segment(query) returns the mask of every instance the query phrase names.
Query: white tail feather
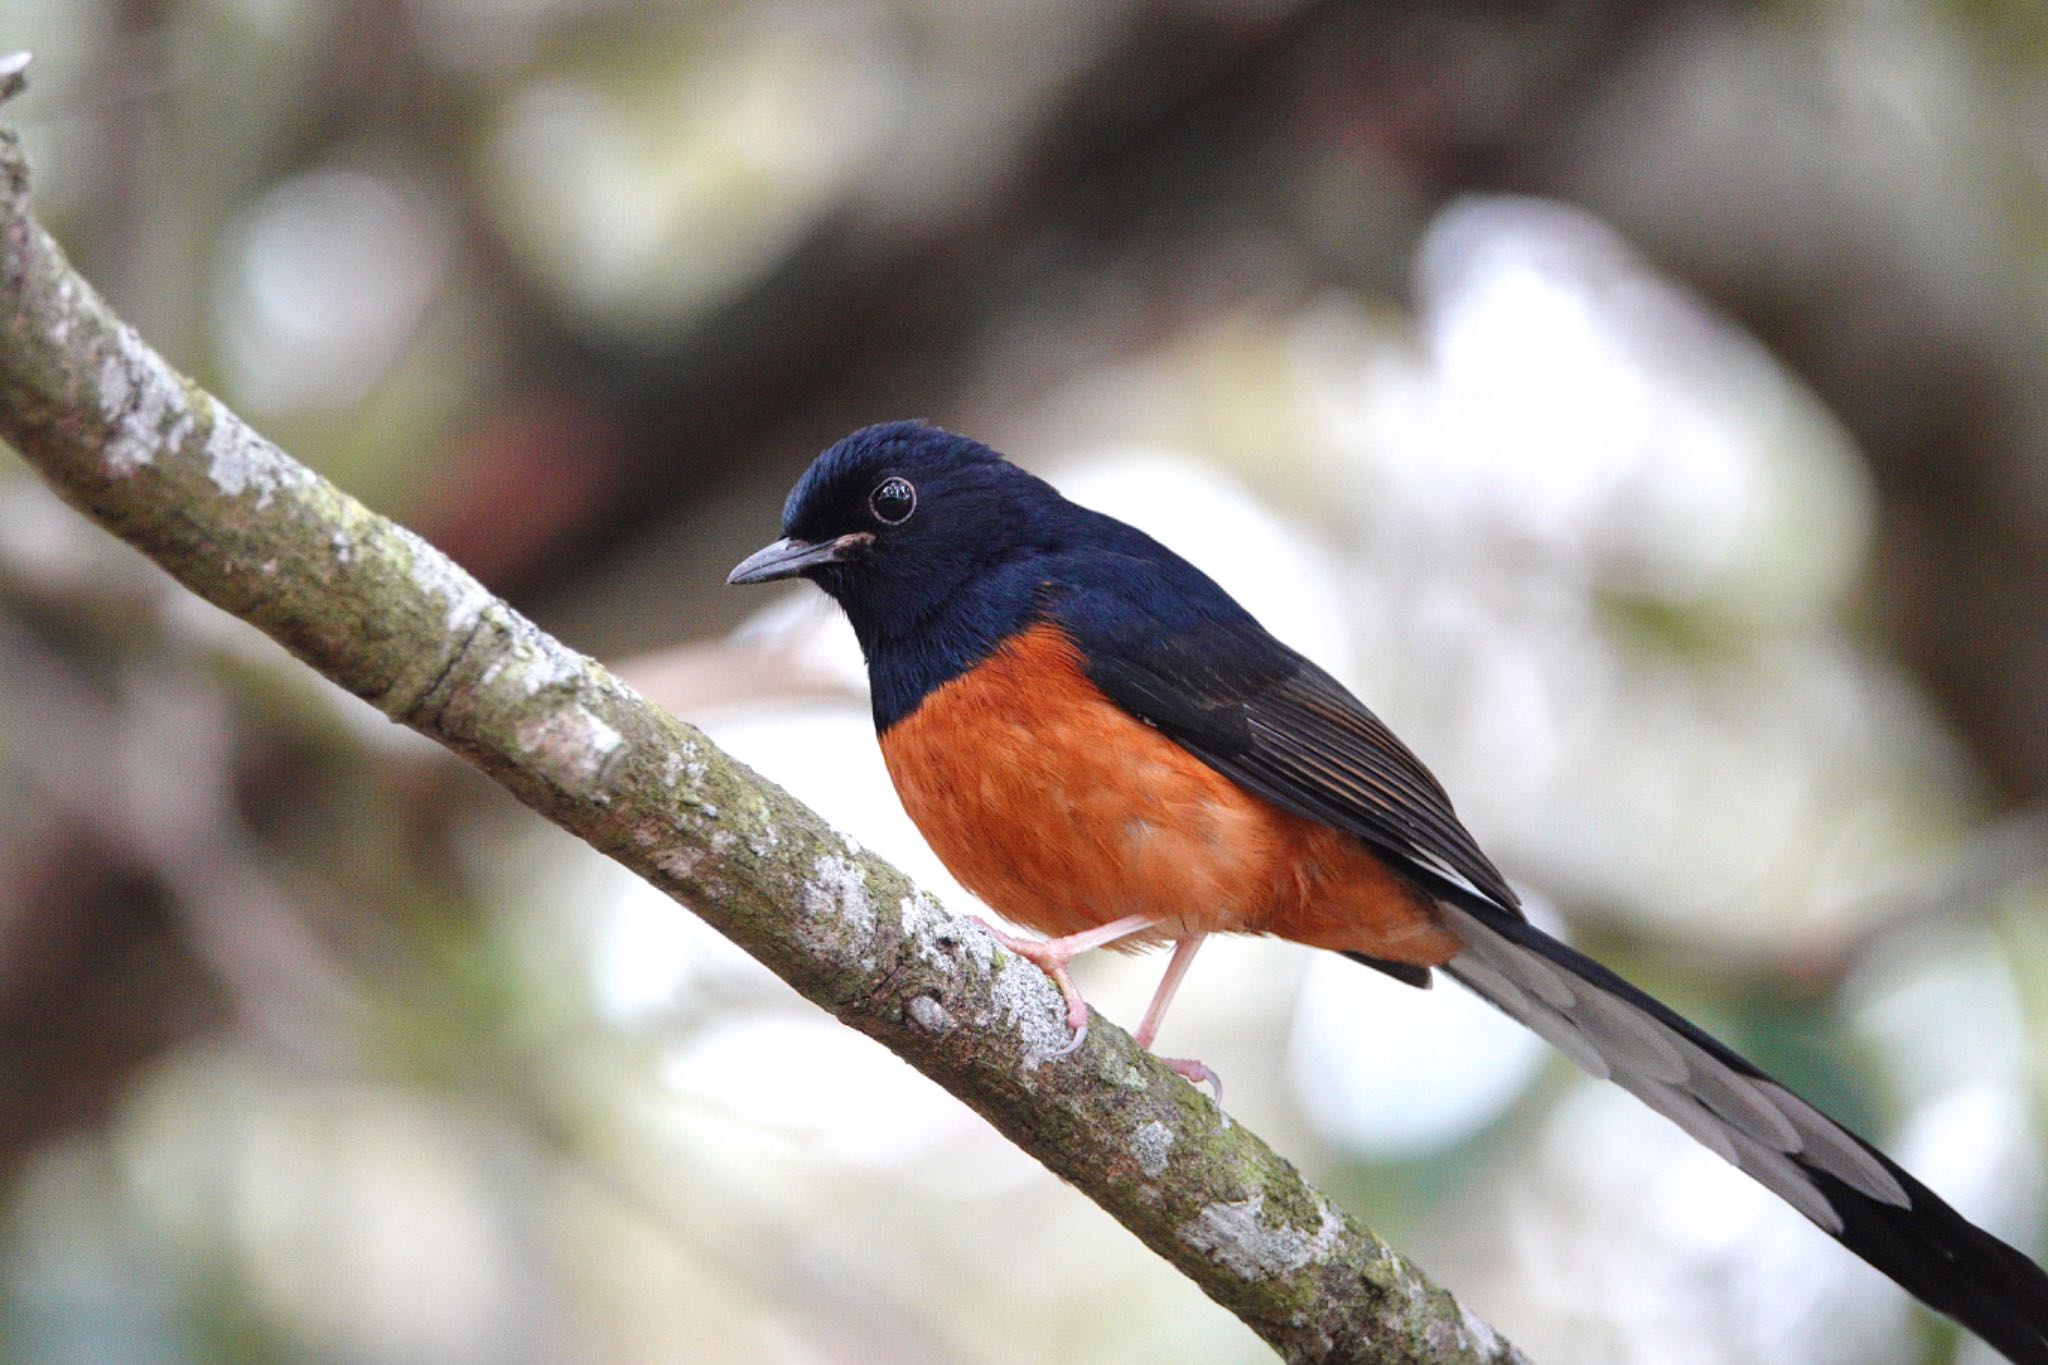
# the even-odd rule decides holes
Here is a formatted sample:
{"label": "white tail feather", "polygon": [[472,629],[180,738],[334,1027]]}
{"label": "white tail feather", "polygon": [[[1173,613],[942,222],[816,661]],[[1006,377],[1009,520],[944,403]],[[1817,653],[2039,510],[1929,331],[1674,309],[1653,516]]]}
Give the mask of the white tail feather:
{"label": "white tail feather", "polygon": [[1454,902],[1442,904],[1446,922],[1468,945],[1443,968],[1448,974],[1549,1041],[1595,1077],[1613,1079],[1716,1153],[1745,1171],[1830,1233],[1840,1234],[1844,1222],[1814,1178],[1822,1171],[1867,1197],[1904,1208],[1912,1202],[1896,1178],[1854,1138],[1782,1086],[1738,1070],[1653,1013],[1493,929]]}

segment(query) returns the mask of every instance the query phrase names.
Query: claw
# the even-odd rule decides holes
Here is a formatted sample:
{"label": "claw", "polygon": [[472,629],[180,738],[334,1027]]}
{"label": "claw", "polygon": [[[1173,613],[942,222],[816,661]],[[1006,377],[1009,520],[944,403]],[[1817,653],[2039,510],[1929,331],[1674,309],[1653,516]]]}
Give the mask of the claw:
{"label": "claw", "polygon": [[1075,1030],[1069,1042],[1049,1055],[1049,1060],[1057,1060],[1077,1052],[1084,1044],[1088,1035],[1088,1026],[1085,1022]]}
{"label": "claw", "polygon": [[[1067,964],[1077,955],[1144,932],[1159,922],[1156,917],[1130,915],[1097,927],[1055,939],[1039,940],[1016,938],[976,917],[975,921],[1000,945],[1040,967],[1059,987],[1067,1003],[1067,1022],[1074,1036],[1064,1047],[1051,1055],[1055,1058],[1071,1055],[1082,1046],[1087,1036],[1090,1016],[1088,1005],[1068,975]],[[1175,961],[1183,971],[1190,950],[1185,947],[1177,952]],[[1148,1024],[1157,1020],[1148,1015]],[[1177,971],[1169,979],[1177,979]]]}
{"label": "claw", "polygon": [[1201,1061],[1193,1059],[1160,1058],[1168,1067],[1194,1084],[1199,1085],[1208,1084],[1212,1089],[1215,1102],[1220,1109],[1223,1090],[1220,1076]]}
{"label": "claw", "polygon": [[1040,968],[1061,990],[1067,1006],[1067,1021],[1073,1036],[1065,1045],[1050,1055],[1051,1059],[1063,1058],[1079,1050],[1085,1042],[1089,1025],[1089,1007],[1072,981],[1066,965],[1072,955],[1060,940],[1037,940],[1016,938],[976,917],[975,921],[1005,948]]}
{"label": "claw", "polygon": [[1072,981],[1063,963],[1055,962],[1049,965],[1037,955],[1026,952],[1020,954],[1040,966],[1061,990],[1067,1003],[1067,1023],[1073,1036],[1068,1043],[1051,1055],[1055,1058],[1064,1057],[1078,1051],[1087,1037],[1090,1016],[1089,1007]]}

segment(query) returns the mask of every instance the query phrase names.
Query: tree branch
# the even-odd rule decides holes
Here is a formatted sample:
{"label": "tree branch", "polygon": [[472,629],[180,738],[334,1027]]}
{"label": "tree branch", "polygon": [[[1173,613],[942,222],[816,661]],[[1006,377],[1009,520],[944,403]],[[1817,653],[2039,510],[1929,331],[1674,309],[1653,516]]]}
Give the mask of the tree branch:
{"label": "tree branch", "polygon": [[[1098,1022],[1082,1052],[1054,1060],[1065,1038],[1062,1000],[1047,980],[782,792],[512,610],[446,557],[295,462],[165,363],[74,271],[29,213],[27,168],[16,134],[0,128],[0,432],[67,500],[217,606],[259,627],[326,677],[473,763],[532,807],[688,906],[839,1020],[877,1039],[988,1118],[1007,1137],[1089,1196],[1291,1360],[1518,1362],[1516,1351],[1112,1024]],[[0,101],[21,89],[26,55],[0,58]]]}

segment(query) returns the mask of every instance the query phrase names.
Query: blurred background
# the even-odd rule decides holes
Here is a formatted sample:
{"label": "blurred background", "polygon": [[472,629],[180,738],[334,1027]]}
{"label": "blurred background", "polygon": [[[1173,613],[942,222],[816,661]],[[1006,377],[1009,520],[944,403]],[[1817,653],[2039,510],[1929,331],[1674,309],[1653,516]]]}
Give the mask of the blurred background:
{"label": "blurred background", "polygon": [[[1537,913],[1879,1142],[1976,1220],[2043,1253],[2048,952],[2048,9],[2015,0],[1547,0],[1543,3],[824,0],[7,0],[0,48],[39,51],[23,124],[43,221],[144,336],[305,461],[439,543],[552,631],[605,661],[966,909],[889,794],[871,739],[857,650],[815,594],[724,591],[723,570],[774,533],[782,495],[814,452],[856,424],[919,415],[971,433],[1182,549],[1373,704],[1430,762]],[[797,998],[698,923],[160,576],[58,504],[12,459],[0,471],[0,1354],[11,1360],[1227,1362],[1268,1358],[1247,1330],[939,1090]],[[1307,950],[1246,941],[1204,951],[1161,1041],[1223,1074],[1232,1111],[1544,1362],[1986,1362],[1990,1357],[1616,1088],[1595,1085],[1449,985],[1424,994]],[[1136,1019],[1162,962],[1088,962],[1081,983],[1111,1018]]]}

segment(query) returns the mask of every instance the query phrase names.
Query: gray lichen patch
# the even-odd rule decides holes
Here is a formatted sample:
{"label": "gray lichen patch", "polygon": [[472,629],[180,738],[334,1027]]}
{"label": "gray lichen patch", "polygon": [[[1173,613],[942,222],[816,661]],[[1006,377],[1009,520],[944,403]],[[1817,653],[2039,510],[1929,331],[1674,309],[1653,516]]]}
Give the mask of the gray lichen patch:
{"label": "gray lichen patch", "polygon": [[1029,1073],[1062,1053],[1069,1042],[1064,1003],[1059,993],[1040,969],[1012,955],[1006,955],[993,976],[991,994],[1005,1022],[1017,1031],[1024,1044],[1023,1069]]}
{"label": "gray lichen patch", "polygon": [[1499,1335],[1492,1326],[1463,1304],[1458,1304],[1455,1329],[1449,1322],[1437,1321],[1432,1329],[1432,1338],[1449,1337],[1453,1339],[1433,1339],[1430,1344],[1436,1350],[1445,1355],[1459,1352],[1482,1359],[1495,1359],[1505,1355],[1518,1360],[1522,1358]]}
{"label": "gray lichen patch", "polygon": [[709,768],[696,739],[680,740],[677,747],[663,756],[660,778],[664,786],[673,793],[687,785],[692,788],[700,787],[704,784]]}
{"label": "gray lichen patch", "polygon": [[957,1027],[957,1022],[938,1000],[928,995],[920,995],[912,998],[907,1007],[908,1016],[913,1024],[924,1031],[936,1036],[942,1036]]}
{"label": "gray lichen patch", "polygon": [[928,893],[918,889],[899,901],[899,919],[904,950],[924,964],[953,976],[958,976],[963,958],[985,970],[992,963],[995,946],[993,940],[976,926],[953,917]]}
{"label": "gray lichen patch", "polygon": [[506,639],[499,648],[497,657],[485,668],[479,680],[486,688],[505,684],[516,699],[532,698],[547,690],[583,685],[601,672],[589,657],[565,646],[510,609],[498,606],[508,626]]}
{"label": "gray lichen patch", "polygon": [[860,956],[871,953],[877,926],[876,913],[868,894],[864,871],[856,861],[839,855],[828,854],[817,857],[801,890],[801,909],[813,920],[830,919],[849,925],[853,931],[852,941],[844,945]]}
{"label": "gray lichen patch", "polygon": [[764,805],[755,812],[755,818],[749,826],[745,838],[747,846],[756,857],[764,860],[772,857],[781,844],[781,837],[775,825],[772,815]]}
{"label": "gray lichen patch", "polygon": [[113,475],[127,477],[153,462],[159,453],[180,447],[195,425],[183,380],[125,323],[113,330],[108,350],[101,360],[97,378],[99,412],[110,429],[102,454],[103,464]]}
{"label": "gray lichen patch", "polygon": [[1156,1179],[1164,1174],[1168,1166],[1171,1150],[1176,1140],[1174,1132],[1164,1123],[1154,1120],[1143,1125],[1133,1134],[1131,1146],[1133,1155],[1140,1169],[1146,1176]]}
{"label": "gray lichen patch", "polygon": [[528,652],[528,659],[518,673],[519,684],[527,696],[536,695],[543,690],[576,681],[582,677],[589,661],[587,657],[562,645],[551,636],[535,632]]}
{"label": "gray lichen patch", "polygon": [[1287,1275],[1326,1258],[1340,1243],[1344,1232],[1342,1216],[1319,1202],[1320,1226],[1309,1232],[1284,1221],[1269,1227],[1263,1218],[1265,1195],[1257,1192],[1245,1200],[1211,1204],[1202,1209],[1195,1219],[1177,1231],[1181,1240],[1243,1280],[1260,1281]]}
{"label": "gray lichen patch", "polygon": [[514,740],[544,774],[560,788],[602,803],[608,797],[602,786],[625,743],[617,730],[580,705],[573,705],[526,720],[515,727]]}
{"label": "gray lichen patch", "polygon": [[80,304],[80,289],[75,277],[67,274],[58,280],[53,294],[48,327],[51,341],[61,347],[69,341],[73,320],[78,313]]}
{"label": "gray lichen patch", "polygon": [[470,574],[407,528],[392,525],[391,530],[410,557],[408,571],[413,584],[423,592],[443,600],[446,607],[444,625],[449,632],[466,632],[476,625],[482,614],[496,599]]}
{"label": "gray lichen patch", "polygon": [[253,489],[258,510],[267,508],[281,489],[305,478],[307,471],[250,428],[227,407],[214,403],[212,424],[205,446],[209,479],[224,496],[239,497]]}

